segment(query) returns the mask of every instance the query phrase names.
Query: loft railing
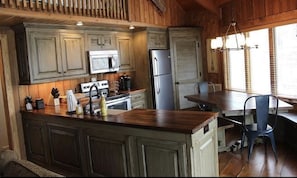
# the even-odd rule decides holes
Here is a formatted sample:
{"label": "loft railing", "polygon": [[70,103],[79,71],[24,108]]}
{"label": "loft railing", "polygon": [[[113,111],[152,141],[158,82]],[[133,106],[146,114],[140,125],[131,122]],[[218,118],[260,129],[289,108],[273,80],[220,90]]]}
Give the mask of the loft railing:
{"label": "loft railing", "polygon": [[128,19],[128,0],[0,0],[0,7],[5,8],[9,8],[34,12],[55,13],[55,14],[72,15],[103,18],[115,19],[126,20]]}

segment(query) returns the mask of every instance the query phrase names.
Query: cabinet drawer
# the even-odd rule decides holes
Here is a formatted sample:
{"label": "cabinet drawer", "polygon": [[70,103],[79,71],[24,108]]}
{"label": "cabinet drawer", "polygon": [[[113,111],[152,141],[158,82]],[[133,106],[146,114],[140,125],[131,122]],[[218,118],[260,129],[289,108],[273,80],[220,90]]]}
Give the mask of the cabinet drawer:
{"label": "cabinet drawer", "polygon": [[135,94],[131,95],[131,99],[132,103],[142,100],[145,100],[145,94],[143,93],[138,93],[140,94]]}
{"label": "cabinet drawer", "polygon": [[140,101],[134,102],[132,104],[132,109],[138,109],[136,108],[141,109],[142,109],[146,108],[146,104],[144,100]]}

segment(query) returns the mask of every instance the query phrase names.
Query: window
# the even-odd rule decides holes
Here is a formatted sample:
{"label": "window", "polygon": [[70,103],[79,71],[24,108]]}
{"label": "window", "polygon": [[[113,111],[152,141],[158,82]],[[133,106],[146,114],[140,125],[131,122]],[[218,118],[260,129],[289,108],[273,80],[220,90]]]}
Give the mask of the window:
{"label": "window", "polygon": [[250,92],[254,93],[269,94],[271,93],[270,65],[269,40],[269,36],[268,29],[264,29],[260,30],[249,32],[249,38],[250,40],[255,42],[259,45],[258,49],[254,48],[249,49],[250,54],[249,58],[250,70],[250,85],[249,83],[250,88]]}
{"label": "window", "polygon": [[297,98],[297,24],[292,24],[276,27],[274,36],[275,38],[275,49],[276,69],[276,89],[277,95],[289,98]]}
{"label": "window", "polygon": [[[225,77],[226,89],[243,91],[260,94],[267,94],[271,93],[281,97],[292,99],[297,99],[297,27],[296,23],[276,27],[269,29],[264,29],[253,31],[246,33],[251,41],[256,41],[259,46],[258,50],[254,48],[236,51],[231,50],[226,52],[225,61],[225,66],[226,72]],[[270,49],[273,45],[274,49]]]}
{"label": "window", "polygon": [[[271,93],[270,73],[269,42],[269,38],[268,29],[261,29],[263,30],[252,31],[247,34],[249,42],[256,41],[259,46],[257,49],[253,48],[248,49],[244,50],[230,50],[227,52],[226,67],[227,71],[226,80],[226,88],[231,90],[244,91],[255,93]],[[228,38],[232,36],[230,34]]]}

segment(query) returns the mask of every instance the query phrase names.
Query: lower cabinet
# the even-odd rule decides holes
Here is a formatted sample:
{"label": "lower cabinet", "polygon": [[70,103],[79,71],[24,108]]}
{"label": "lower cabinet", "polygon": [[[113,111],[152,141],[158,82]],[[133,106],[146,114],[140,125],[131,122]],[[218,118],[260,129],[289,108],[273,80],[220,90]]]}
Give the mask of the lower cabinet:
{"label": "lower cabinet", "polygon": [[177,142],[160,140],[143,138],[136,138],[137,145],[137,149],[139,168],[139,176],[144,177],[183,177],[187,176],[186,165],[186,144]]}
{"label": "lower cabinet", "polygon": [[89,122],[79,119],[63,119],[59,117],[34,114],[27,112],[22,113],[26,148],[28,160],[66,176],[85,176],[95,177],[99,176],[132,177],[189,177],[208,176],[215,177],[219,176],[218,165],[217,124],[217,120],[213,120],[209,124],[192,134],[147,129],[116,125],[111,125],[103,123]]}
{"label": "lower cabinet", "polygon": [[31,118],[24,118],[23,116],[23,127],[25,140],[26,148],[27,159],[40,165],[44,166],[49,165],[50,161],[49,160],[49,147],[47,137],[46,124],[44,120],[40,117],[36,116],[35,119]]}
{"label": "lower cabinet", "polygon": [[94,176],[99,177],[97,176],[127,177],[131,175],[131,173],[129,170],[129,158],[125,155],[128,155],[129,151],[128,136],[120,134],[102,132],[98,129],[88,129],[84,134],[84,138],[85,142],[88,166],[88,176]]}
{"label": "lower cabinet", "polygon": [[147,108],[146,95],[146,91],[144,90],[139,90],[131,92],[130,93],[131,97],[131,101],[132,109],[145,109]]}
{"label": "lower cabinet", "polygon": [[48,129],[49,142],[50,148],[49,146],[51,157],[51,166],[57,169],[61,169],[67,171],[69,175],[74,176],[79,175],[83,175],[83,168],[81,160],[81,155],[84,153],[81,151],[80,144],[79,129],[74,127],[59,125],[61,124],[54,124],[50,123],[47,125]]}

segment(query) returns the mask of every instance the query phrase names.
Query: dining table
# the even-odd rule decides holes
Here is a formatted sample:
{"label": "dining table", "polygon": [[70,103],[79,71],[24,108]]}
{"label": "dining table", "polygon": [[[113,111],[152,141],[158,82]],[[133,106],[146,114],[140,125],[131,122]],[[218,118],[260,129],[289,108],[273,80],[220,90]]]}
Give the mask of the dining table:
{"label": "dining table", "polygon": [[[211,110],[219,113],[218,121],[222,120],[230,122],[222,126],[218,125],[218,138],[219,152],[224,151],[230,151],[230,147],[226,145],[225,132],[226,129],[234,127],[234,124],[241,124],[241,121],[234,119],[234,116],[238,118],[238,116],[243,116],[244,108],[244,104],[247,98],[251,96],[258,95],[256,94],[237,91],[225,90],[219,91],[200,94],[188,95],[184,96],[188,101],[197,102],[195,103],[204,104],[209,106],[213,109]],[[278,108],[278,112],[288,112],[288,110],[293,108],[293,106],[286,102],[279,99]],[[248,110],[252,110],[256,108],[255,104],[250,104],[245,108]],[[274,105],[275,100],[270,100],[270,106]],[[252,121],[252,115],[250,115],[248,123]]]}
{"label": "dining table", "polygon": [[[212,107],[220,113],[220,115],[225,116],[238,116],[243,115],[243,113],[244,103],[247,98],[251,96],[258,95],[256,94],[237,91],[226,90],[222,90],[220,91],[214,92],[201,94],[189,95],[183,96],[188,100],[194,102],[208,105]],[[279,99],[278,111],[281,112],[287,112],[288,110],[293,108],[294,107],[290,104],[286,102]],[[247,106],[247,109],[255,109],[255,105],[252,104]],[[272,107],[274,101],[276,100],[273,100],[269,102]]]}

